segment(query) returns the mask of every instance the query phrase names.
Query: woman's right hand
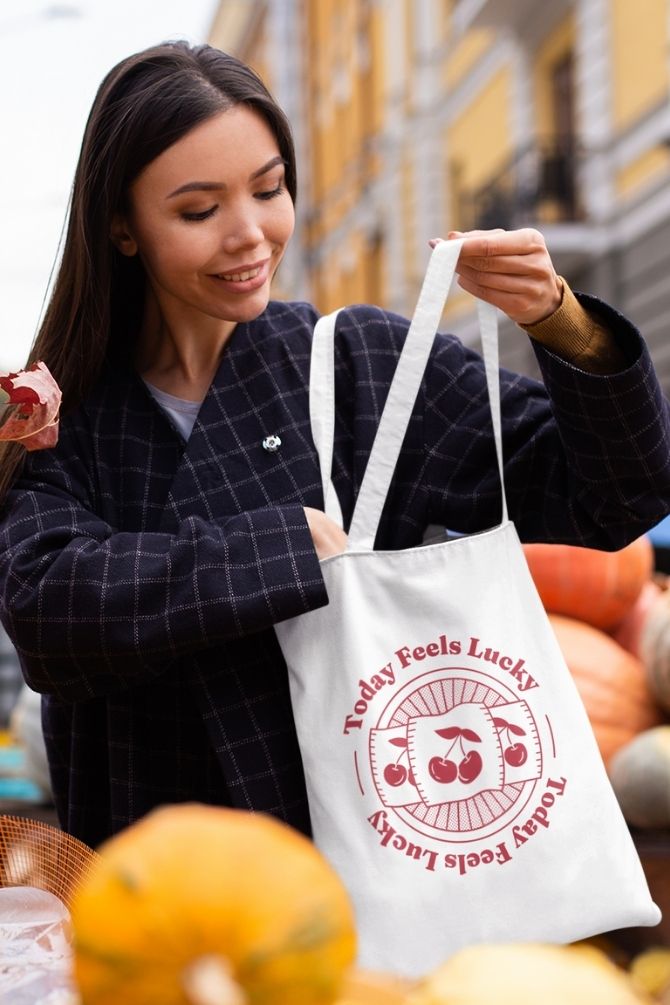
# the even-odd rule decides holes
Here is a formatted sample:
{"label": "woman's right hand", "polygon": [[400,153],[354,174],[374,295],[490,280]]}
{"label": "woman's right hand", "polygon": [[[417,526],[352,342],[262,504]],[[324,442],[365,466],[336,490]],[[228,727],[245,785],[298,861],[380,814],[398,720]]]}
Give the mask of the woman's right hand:
{"label": "woman's right hand", "polygon": [[347,542],[347,536],[340,526],[323,512],[313,508],[304,507],[305,513],[315,549],[320,560],[342,553],[346,550]]}

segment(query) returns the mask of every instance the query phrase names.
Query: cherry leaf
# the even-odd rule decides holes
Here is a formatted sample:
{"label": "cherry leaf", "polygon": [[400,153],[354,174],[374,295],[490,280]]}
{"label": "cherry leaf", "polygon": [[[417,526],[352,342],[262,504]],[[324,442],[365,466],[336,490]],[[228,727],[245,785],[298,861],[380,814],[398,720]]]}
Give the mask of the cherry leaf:
{"label": "cherry leaf", "polygon": [[509,722],[508,726],[509,730],[514,734],[520,736],[525,736],[526,732],[519,726]]}
{"label": "cherry leaf", "polygon": [[439,729],[435,730],[435,733],[439,736],[445,739],[453,739],[461,735],[461,728],[454,726],[449,728]]}
{"label": "cherry leaf", "polygon": [[462,730],[462,734],[463,738],[471,742],[482,742],[480,737],[477,733],[470,729],[466,728]]}
{"label": "cherry leaf", "polygon": [[506,728],[508,724],[506,720],[502,718],[493,718],[493,724],[496,729]]}
{"label": "cherry leaf", "polygon": [[396,738],[389,739],[389,743],[395,746],[404,748],[407,747],[407,739],[400,737]]}

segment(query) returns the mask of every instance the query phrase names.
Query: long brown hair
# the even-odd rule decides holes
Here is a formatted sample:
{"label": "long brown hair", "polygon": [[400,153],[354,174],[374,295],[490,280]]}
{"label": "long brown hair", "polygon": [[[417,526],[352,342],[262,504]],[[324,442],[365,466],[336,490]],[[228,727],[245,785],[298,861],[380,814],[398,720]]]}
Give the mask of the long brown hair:
{"label": "long brown hair", "polygon": [[[129,186],[149,163],[198,124],[235,104],[246,104],[262,116],[274,134],[286,166],[286,187],[295,203],[296,193],[296,163],[291,131],[287,119],[255,71],[237,59],[208,45],[191,46],[182,40],[152,47],[122,60],[104,78],[95,97],[86,126],[72,190],[63,253],[50,298],[28,361],[43,360],[61,387],[63,415],[75,408],[94,384],[106,362],[130,363],[143,309],[145,278],[139,256],[129,258],[119,253],[109,237],[114,214],[126,211]],[[26,450],[18,444],[0,444],[0,505],[21,467]]]}

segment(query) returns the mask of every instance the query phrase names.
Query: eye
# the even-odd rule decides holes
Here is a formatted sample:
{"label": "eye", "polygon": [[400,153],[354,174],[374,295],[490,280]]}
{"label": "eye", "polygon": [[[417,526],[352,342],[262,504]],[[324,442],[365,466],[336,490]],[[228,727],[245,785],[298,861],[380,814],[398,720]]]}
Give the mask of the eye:
{"label": "eye", "polygon": [[215,205],[203,211],[197,212],[182,212],[181,215],[183,220],[194,222],[202,221],[212,216],[219,206]]}
{"label": "eye", "polygon": [[276,188],[269,190],[257,192],[255,195],[256,198],[265,201],[267,201],[276,197],[281,194],[284,190],[283,186],[280,182]]}

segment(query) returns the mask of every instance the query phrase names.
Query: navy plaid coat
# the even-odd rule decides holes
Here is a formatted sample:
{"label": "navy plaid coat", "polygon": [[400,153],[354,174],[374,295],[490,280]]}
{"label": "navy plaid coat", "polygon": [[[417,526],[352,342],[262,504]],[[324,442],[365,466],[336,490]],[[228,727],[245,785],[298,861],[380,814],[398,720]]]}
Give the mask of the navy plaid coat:
{"label": "navy plaid coat", "polygon": [[[43,719],[57,809],[63,828],[93,846],[161,803],[195,800],[269,811],[308,833],[309,818],[284,662],[271,626],[328,602],[302,507],[324,504],[308,415],[309,353],[316,312],[310,305],[272,302],[258,320],[237,326],[186,445],[135,374],[109,369],[82,406],[62,421],[58,447],[32,454],[0,522],[0,615],[18,651],[26,682],[43,695]],[[670,512],[670,428],[667,406],[641,338],[626,320],[596,300],[580,298],[606,322],[631,364],[613,377],[589,375],[536,346],[546,386],[504,371],[501,376],[506,481],[510,512],[522,539],[572,542],[605,548],[621,547]],[[483,368],[479,357],[449,335],[436,338],[380,527],[377,546],[391,549],[415,546],[431,523],[470,533],[500,520],[500,496]],[[356,306],[338,319],[336,440],[333,475],[347,525],[407,326],[406,320],[374,308]],[[275,454],[262,449],[262,440],[277,433],[283,444]]]}

